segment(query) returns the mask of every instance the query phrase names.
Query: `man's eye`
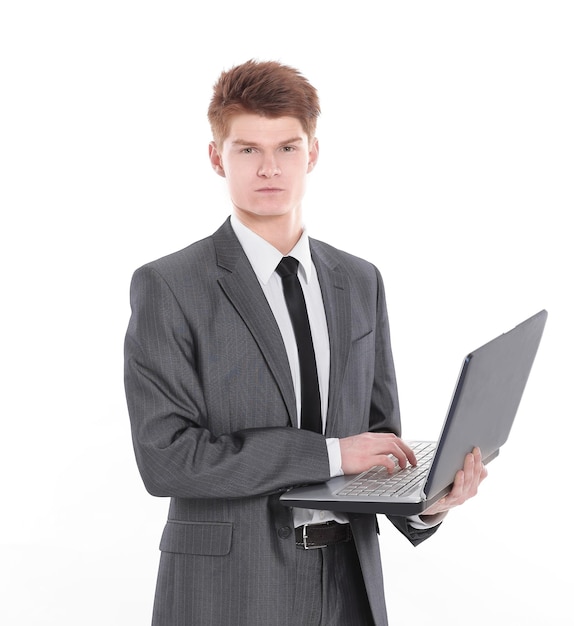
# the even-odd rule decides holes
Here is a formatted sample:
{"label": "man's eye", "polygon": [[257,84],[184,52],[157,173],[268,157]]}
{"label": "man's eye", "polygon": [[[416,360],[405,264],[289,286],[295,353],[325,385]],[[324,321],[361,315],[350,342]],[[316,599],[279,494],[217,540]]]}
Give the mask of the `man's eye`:
{"label": "man's eye", "polygon": [[246,154],[250,154],[253,153],[253,148],[247,147],[243,149],[242,152]]}
{"label": "man's eye", "polygon": [[284,146],[283,149],[283,151],[287,152],[291,152],[294,151],[295,148],[292,146]]}

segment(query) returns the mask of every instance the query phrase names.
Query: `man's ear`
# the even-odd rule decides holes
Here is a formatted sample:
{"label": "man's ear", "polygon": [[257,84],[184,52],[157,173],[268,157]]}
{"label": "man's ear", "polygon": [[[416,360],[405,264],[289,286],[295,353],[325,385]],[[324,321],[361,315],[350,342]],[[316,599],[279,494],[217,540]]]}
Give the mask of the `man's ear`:
{"label": "man's ear", "polygon": [[225,172],[223,167],[221,155],[214,141],[211,141],[209,145],[209,158],[212,166],[215,172],[220,176],[225,177]]}
{"label": "man's ear", "polygon": [[319,154],[319,143],[317,138],[312,138],[311,145],[309,151],[309,159],[307,173],[310,173],[314,168],[317,162]]}

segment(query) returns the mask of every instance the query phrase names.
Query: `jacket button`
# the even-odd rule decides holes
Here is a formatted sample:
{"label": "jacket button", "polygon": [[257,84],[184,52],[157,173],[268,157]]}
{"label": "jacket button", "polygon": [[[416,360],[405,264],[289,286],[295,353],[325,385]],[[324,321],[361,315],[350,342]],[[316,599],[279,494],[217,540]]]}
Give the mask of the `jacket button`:
{"label": "jacket button", "polygon": [[291,535],[292,531],[291,527],[287,526],[285,526],[278,529],[278,535],[281,539],[285,539],[289,537]]}

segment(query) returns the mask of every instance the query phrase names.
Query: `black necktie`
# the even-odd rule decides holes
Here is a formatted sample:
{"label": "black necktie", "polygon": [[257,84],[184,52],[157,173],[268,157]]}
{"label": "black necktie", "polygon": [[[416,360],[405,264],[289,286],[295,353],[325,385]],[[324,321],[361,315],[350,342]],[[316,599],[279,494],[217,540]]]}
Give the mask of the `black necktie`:
{"label": "black necktie", "polygon": [[284,257],[277,267],[276,272],[282,277],[283,291],[294,331],[297,344],[301,378],[301,428],[321,433],[322,429],[321,406],[315,355],[304,296],[297,274],[299,262],[292,257]]}

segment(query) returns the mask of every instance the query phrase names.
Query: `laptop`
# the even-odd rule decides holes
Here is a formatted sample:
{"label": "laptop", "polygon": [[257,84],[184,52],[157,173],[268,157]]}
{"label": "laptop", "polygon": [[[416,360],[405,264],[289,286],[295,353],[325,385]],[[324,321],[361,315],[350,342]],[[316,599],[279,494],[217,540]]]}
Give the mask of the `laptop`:
{"label": "laptop", "polygon": [[358,475],[338,476],[323,483],[297,486],[283,493],[279,500],[286,506],[347,512],[401,515],[423,514],[427,508],[450,491],[456,472],[463,467],[465,455],[476,446],[480,447],[485,465],[497,457],[501,447],[507,440],[521,400],[542,335],[547,317],[547,310],[541,310],[512,329],[468,354],[464,359],[438,441],[406,441],[415,451],[418,463],[390,473],[384,467],[374,467]]}

